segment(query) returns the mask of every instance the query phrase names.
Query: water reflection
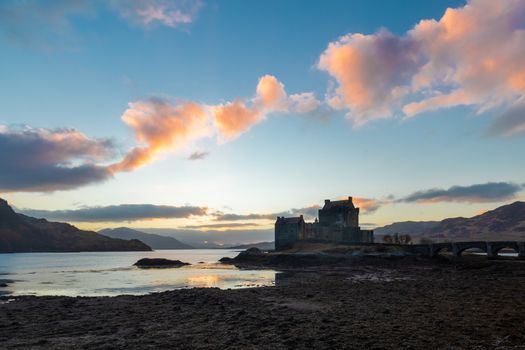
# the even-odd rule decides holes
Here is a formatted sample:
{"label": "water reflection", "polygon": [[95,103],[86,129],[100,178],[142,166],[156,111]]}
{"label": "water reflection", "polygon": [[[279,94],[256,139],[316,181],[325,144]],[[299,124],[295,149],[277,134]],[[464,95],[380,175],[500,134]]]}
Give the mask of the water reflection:
{"label": "water reflection", "polygon": [[[9,274],[10,283],[0,284],[0,295],[25,295],[110,296],[124,294],[145,294],[173,289],[199,287],[240,288],[262,286],[271,286],[275,284],[275,270],[240,270],[233,266],[218,264],[217,261],[224,256],[234,257],[239,251],[231,250],[166,250],[150,252],[73,253],[44,253],[0,254],[0,274]],[[179,268],[159,269],[140,269],[132,266],[134,262],[143,257],[160,257],[190,262],[194,265]]]}
{"label": "water reflection", "polygon": [[190,286],[199,287],[215,287],[219,285],[220,280],[219,276],[215,275],[205,275],[203,276],[197,276],[189,277],[187,281]]}

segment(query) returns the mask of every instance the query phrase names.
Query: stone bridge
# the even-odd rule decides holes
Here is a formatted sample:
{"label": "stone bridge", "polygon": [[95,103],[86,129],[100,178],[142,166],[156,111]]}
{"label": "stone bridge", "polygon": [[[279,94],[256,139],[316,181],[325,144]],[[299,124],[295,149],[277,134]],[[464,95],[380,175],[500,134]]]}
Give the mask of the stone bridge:
{"label": "stone bridge", "polygon": [[414,253],[425,255],[432,257],[437,255],[441,250],[447,250],[452,253],[453,256],[458,257],[467,249],[476,249],[484,251],[490,259],[497,257],[500,250],[504,248],[508,248],[512,249],[518,254],[518,258],[525,259],[525,242],[517,241],[472,241],[470,242],[451,242],[443,243],[421,244],[417,244],[405,246]]}

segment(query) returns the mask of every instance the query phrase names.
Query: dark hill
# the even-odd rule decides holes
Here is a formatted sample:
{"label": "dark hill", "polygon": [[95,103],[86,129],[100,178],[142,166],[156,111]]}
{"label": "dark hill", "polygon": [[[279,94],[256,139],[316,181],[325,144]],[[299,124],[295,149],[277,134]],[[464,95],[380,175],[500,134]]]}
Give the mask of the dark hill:
{"label": "dark hill", "polygon": [[422,237],[439,240],[451,240],[455,241],[462,240],[468,241],[479,240],[513,240],[525,238],[525,202],[518,201],[511,204],[502,206],[495,209],[470,218],[465,218],[461,217],[445,219],[439,222],[403,222],[397,223],[376,229],[375,232],[379,235],[395,233],[408,233],[413,236]]}
{"label": "dark hill", "polygon": [[229,247],[229,249],[242,249],[257,248],[261,250],[274,250],[275,248],[275,244],[272,240],[271,242],[262,242],[252,243],[237,245]]}
{"label": "dark hill", "polygon": [[150,247],[138,240],[133,240],[129,241],[110,238],[91,231],[84,231],[66,223],[50,222],[44,219],[38,219],[17,213],[8,205],[7,201],[0,199],[0,252],[4,253],[9,252],[68,252],[91,251],[151,251]]}
{"label": "dark hill", "polygon": [[120,227],[120,228],[100,230],[98,233],[112,238],[125,239],[137,239],[145,243],[154,249],[193,249],[193,247],[181,242],[175,238],[154,234],[147,233],[139,231],[125,227]]}

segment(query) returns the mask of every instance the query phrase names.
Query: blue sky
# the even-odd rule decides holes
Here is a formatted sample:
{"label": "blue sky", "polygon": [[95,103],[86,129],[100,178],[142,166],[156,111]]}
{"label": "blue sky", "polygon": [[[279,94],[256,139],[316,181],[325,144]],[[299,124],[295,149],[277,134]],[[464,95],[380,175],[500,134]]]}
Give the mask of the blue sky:
{"label": "blue sky", "polygon": [[[283,84],[288,95],[312,91],[318,104],[316,109],[303,113],[265,106],[264,116],[226,141],[213,136],[192,138],[182,146],[164,148],[145,164],[112,174],[103,181],[94,181],[63,189],[58,186],[32,188],[1,186],[0,194],[18,208],[54,210],[125,204],[151,204],[177,207],[192,206],[206,207],[210,215],[169,219],[163,217],[126,223],[133,226],[177,227],[189,223],[214,223],[213,212],[274,213],[321,204],[323,199],[353,195],[373,202],[377,207],[365,211],[361,221],[380,225],[399,220],[439,219],[449,216],[471,215],[523,197],[521,190],[525,168],[522,155],[525,144],[522,131],[523,118],[514,117],[513,129],[502,135],[487,135],[492,124],[522,102],[521,71],[486,74],[494,86],[518,76],[510,92],[498,96],[498,104],[488,107],[490,92],[473,92],[471,81],[455,76],[453,82],[440,80],[431,87],[410,94],[407,103],[421,96],[441,96],[458,87],[468,95],[468,102],[429,108],[408,119],[396,101],[389,103],[390,115],[376,118],[376,107],[360,105],[349,93],[338,93],[345,102],[341,109],[328,104],[328,97],[337,88],[354,80],[341,77],[334,66],[323,69],[318,66],[321,55],[330,56],[329,43],[360,50],[366,56],[369,45],[381,45],[381,31],[389,30],[388,39],[403,45],[411,35],[406,33],[423,19],[436,19],[436,27],[448,7],[458,9],[460,23],[482,21],[478,12],[461,11],[465,1],[204,1],[200,2],[147,0],[134,2],[74,2],[78,8],[57,0],[52,8],[7,1],[0,6],[0,18],[15,18],[0,25],[0,94],[1,98],[0,125],[4,125],[4,137],[15,137],[23,124],[41,136],[41,129],[73,128],[91,140],[110,139],[112,156],[96,161],[98,165],[116,162],[140,143],[133,127],[120,120],[132,103],[156,97],[168,101],[174,109],[183,100],[206,106],[226,106],[241,97],[249,108],[257,109],[256,87],[261,77],[269,74]],[[367,84],[392,63],[394,71],[405,71],[413,78],[423,65],[408,69],[404,63],[395,66],[400,49],[384,48],[395,52],[384,55],[378,67],[356,67],[367,72],[361,86],[384,93],[383,88]],[[149,23],[136,13],[155,6],[162,11],[179,9],[190,17],[190,22],[171,25],[156,19]],[[456,187],[472,190],[468,196],[457,196],[453,190],[430,201],[403,202],[403,198],[418,191]],[[69,155],[52,166],[73,167],[85,161],[83,153]],[[471,44],[481,51],[475,32],[462,32],[461,53]],[[523,57],[510,48],[508,56],[494,58],[504,62],[522,63]],[[2,159],[16,170],[17,147],[13,147]],[[368,34],[371,44],[354,37],[349,43],[339,38],[350,33]],[[98,228],[123,224],[119,222],[105,221],[78,225]],[[514,36],[523,26],[523,21],[500,35]],[[188,161],[191,152],[208,152],[202,160]],[[416,45],[432,43],[421,29]],[[481,0],[466,5],[476,9],[492,5]],[[414,52],[414,56],[426,58],[439,49]],[[514,20],[495,13],[497,23],[510,23]],[[21,171],[31,171],[38,183],[39,169],[24,166]],[[266,228],[272,221],[244,222]],[[459,52],[454,59],[476,65]],[[385,87],[394,73],[385,74]],[[521,5],[508,1],[520,13]],[[487,51],[496,49],[487,39]],[[516,185],[509,193],[504,185]]]}

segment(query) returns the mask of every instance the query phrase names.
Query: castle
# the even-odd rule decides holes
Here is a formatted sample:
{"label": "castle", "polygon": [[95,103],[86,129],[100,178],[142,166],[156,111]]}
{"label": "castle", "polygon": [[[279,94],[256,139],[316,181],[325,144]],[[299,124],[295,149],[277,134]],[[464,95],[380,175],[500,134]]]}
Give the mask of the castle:
{"label": "castle", "polygon": [[326,200],[322,209],[319,209],[319,220],[315,219],[314,223],[308,223],[304,221],[303,215],[296,217],[278,217],[275,226],[275,246],[276,250],[281,250],[290,248],[295,242],[303,240],[317,240],[335,242],[360,243],[373,243],[373,230],[362,230],[359,226],[359,208],[355,207],[352,200],[352,196],[347,199],[335,201]]}

